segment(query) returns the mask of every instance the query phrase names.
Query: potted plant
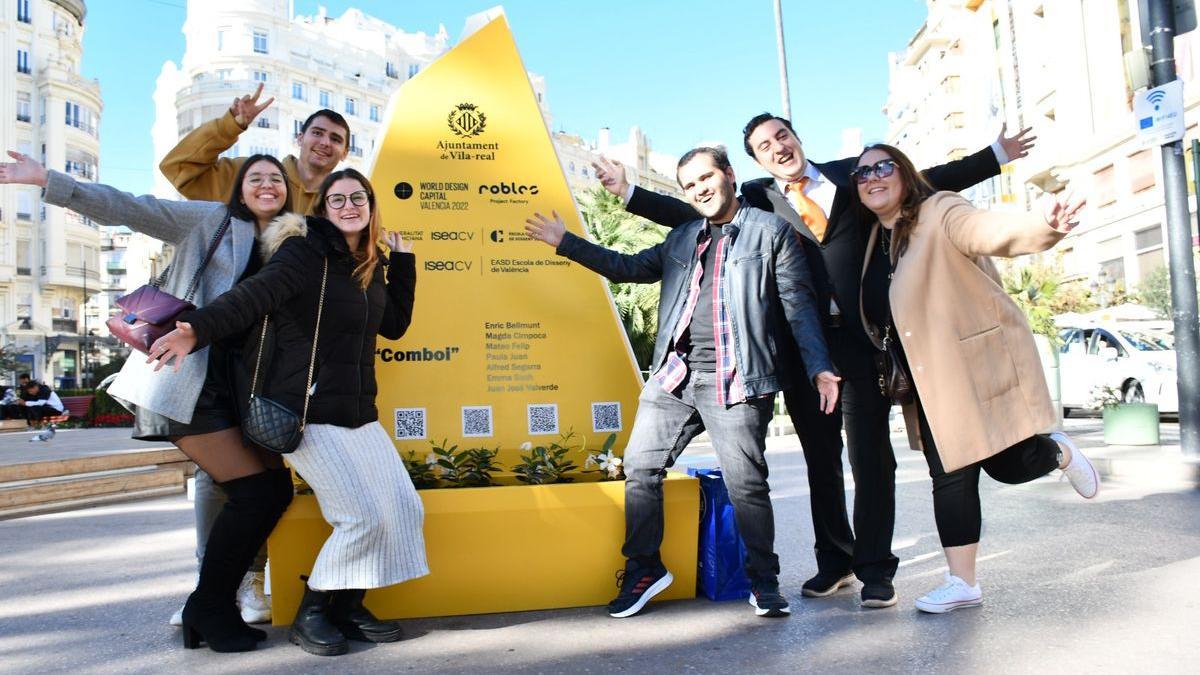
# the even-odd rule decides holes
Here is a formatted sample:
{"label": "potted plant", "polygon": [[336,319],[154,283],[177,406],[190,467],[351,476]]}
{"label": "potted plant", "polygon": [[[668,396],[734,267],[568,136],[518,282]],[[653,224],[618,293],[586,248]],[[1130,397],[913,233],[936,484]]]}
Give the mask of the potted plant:
{"label": "potted plant", "polygon": [[1102,410],[1104,436],[1105,443],[1109,445],[1156,445],[1160,443],[1159,424],[1158,404],[1139,402],[1125,402],[1121,391],[1109,385],[1098,385],[1092,389],[1091,405]]}

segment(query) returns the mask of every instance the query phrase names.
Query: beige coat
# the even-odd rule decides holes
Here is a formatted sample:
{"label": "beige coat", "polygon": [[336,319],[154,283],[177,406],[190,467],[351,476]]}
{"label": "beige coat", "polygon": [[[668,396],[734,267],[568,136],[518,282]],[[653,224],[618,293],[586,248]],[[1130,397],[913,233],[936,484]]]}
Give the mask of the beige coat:
{"label": "beige coat", "polygon": [[[983,460],[1024,439],[1049,429],[1056,421],[1037,347],[1023,312],[1005,292],[989,256],[1009,257],[1048,250],[1064,236],[1036,213],[995,213],[977,209],[956,193],[939,192],[923,203],[906,251],[895,270],[889,294],[893,318],[944,468],[948,472]],[[905,415],[912,449],[921,449],[915,407],[906,405]],[[870,233],[867,260],[878,241],[879,224]],[[882,337],[867,330],[878,347]]]}

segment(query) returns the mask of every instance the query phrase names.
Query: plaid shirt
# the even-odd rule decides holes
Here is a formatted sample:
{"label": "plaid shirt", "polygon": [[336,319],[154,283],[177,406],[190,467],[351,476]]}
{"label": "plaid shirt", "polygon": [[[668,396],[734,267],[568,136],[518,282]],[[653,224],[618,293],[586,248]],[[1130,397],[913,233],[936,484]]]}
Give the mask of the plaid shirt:
{"label": "plaid shirt", "polygon": [[[741,379],[737,372],[730,314],[726,304],[724,265],[733,233],[718,239],[712,266],[713,279],[712,318],[717,370],[717,403],[723,405],[731,405],[746,401],[745,390]],[[665,362],[652,376],[667,392],[674,392],[685,380],[688,372],[687,353],[679,349],[685,333],[689,329],[693,314],[698,303],[703,272],[702,257],[712,242],[708,227],[704,227],[698,237],[697,248],[695,255],[696,267],[690,281],[688,299],[672,334],[672,349],[668,352]]]}

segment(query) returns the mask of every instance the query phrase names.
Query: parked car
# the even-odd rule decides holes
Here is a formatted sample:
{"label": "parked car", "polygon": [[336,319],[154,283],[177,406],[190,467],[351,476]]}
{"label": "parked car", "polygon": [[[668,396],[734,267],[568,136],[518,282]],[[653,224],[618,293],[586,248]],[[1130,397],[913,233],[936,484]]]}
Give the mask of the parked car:
{"label": "parked car", "polygon": [[1105,323],[1091,325],[1061,326],[1060,365],[1061,399],[1065,414],[1074,409],[1095,408],[1093,391],[1097,387],[1108,386],[1120,392],[1124,402],[1145,402],[1157,404],[1160,412],[1178,413],[1178,394],[1176,376],[1176,355],[1171,334],[1162,331],[1146,329],[1135,324]]}

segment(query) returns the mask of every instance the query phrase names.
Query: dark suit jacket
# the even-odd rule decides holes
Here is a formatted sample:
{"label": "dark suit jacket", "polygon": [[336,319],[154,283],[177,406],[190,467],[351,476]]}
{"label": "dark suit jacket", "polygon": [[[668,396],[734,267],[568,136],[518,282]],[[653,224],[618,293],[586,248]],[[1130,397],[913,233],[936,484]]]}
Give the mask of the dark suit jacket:
{"label": "dark suit jacket", "polygon": [[[873,358],[876,349],[865,333],[858,311],[862,263],[870,227],[875,221],[873,217],[865,218],[853,208],[853,192],[856,188],[849,175],[858,158],[851,157],[827,163],[812,162],[823,176],[836,186],[835,198],[828,214],[828,226],[822,241],[818,241],[776,186],[774,178],[767,177],[744,182],[741,187],[742,195],[750,205],[780,215],[791,224],[803,242],[818,295],[819,309],[829,325],[829,295],[836,297],[842,316],[842,335],[829,340],[829,347],[835,364],[843,376],[867,376],[875,373]],[[960,191],[998,174],[1000,167],[991,148],[987,147],[973,155],[925,170],[925,178],[938,190]],[[627,211],[672,228],[693,220],[698,216],[690,205],[675,198],[636,188],[627,206]]]}

